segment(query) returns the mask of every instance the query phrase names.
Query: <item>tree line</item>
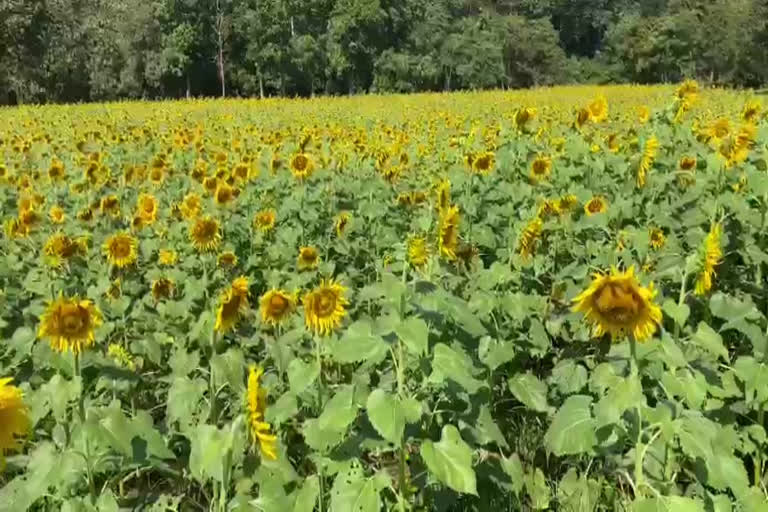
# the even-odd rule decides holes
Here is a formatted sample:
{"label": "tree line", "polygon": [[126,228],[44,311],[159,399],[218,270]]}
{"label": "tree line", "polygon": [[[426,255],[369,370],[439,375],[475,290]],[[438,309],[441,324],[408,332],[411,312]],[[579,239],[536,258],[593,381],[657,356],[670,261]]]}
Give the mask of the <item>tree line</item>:
{"label": "tree line", "polygon": [[69,102],[138,98],[175,98],[189,96],[304,96],[369,92],[406,92],[493,88],[516,88],[564,83],[669,82],[692,76],[707,83],[751,87],[768,83],[768,3],[763,0],[0,0],[0,103]]}

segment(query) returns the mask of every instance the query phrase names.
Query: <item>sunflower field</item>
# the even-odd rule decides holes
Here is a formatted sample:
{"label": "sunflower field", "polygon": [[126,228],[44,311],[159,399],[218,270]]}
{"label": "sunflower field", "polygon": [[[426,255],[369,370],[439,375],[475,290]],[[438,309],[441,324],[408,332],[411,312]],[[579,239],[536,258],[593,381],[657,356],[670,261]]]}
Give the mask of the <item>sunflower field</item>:
{"label": "sunflower field", "polygon": [[675,86],[562,87],[519,91],[289,100],[201,100],[0,108],[0,201],[4,231],[0,272],[0,511],[242,511],[307,512],[593,510],[712,512],[768,510],[768,280],[768,120],[759,95],[705,88],[691,81]]}

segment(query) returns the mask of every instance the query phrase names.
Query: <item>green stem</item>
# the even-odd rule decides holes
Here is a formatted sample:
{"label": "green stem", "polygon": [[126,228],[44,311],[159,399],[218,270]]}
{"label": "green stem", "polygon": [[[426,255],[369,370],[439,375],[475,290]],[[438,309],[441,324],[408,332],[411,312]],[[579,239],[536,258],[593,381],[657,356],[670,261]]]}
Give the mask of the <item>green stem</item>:
{"label": "green stem", "polygon": [[214,329],[211,336],[210,357],[208,362],[209,370],[209,395],[210,399],[209,410],[209,419],[214,426],[217,422],[218,411],[216,395],[214,370],[212,363],[218,336],[218,332]]}
{"label": "green stem", "polygon": [[86,412],[84,404],[85,392],[81,372],[80,357],[78,352],[74,352],[74,372],[76,377],[80,382],[81,388],[78,400],[78,414],[81,425],[81,433],[83,437],[83,441],[86,464],[86,475],[88,483],[91,501],[92,504],[95,505],[98,497],[97,495],[93,473],[88,435],[85,431],[86,417]]}
{"label": "green stem", "polygon": [[[640,403],[636,406],[637,416],[637,437],[635,447],[635,458],[634,477],[636,489],[639,491],[642,486],[643,474],[643,470],[642,466],[643,462],[644,450],[642,447],[642,412]],[[631,335],[629,339],[630,349],[630,379],[640,379],[639,372],[639,367],[637,358],[636,341]]]}
{"label": "green stem", "polygon": [[[318,417],[322,413],[323,407],[323,379],[322,364],[321,343],[321,339],[319,335],[315,334],[314,339],[316,360],[319,372],[317,382]],[[319,512],[324,512],[324,477],[322,468],[319,464],[317,468],[318,474],[320,491],[318,499],[319,505]]]}
{"label": "green stem", "polygon": [[[755,487],[760,487],[762,481],[764,460],[764,455],[762,449],[758,448],[756,461],[755,462],[754,479],[754,483]],[[757,418],[758,425],[761,427],[764,427],[764,422],[765,402],[760,404],[758,411]]]}
{"label": "green stem", "polygon": [[219,510],[222,512],[226,512],[227,508],[229,482],[230,478],[232,452],[230,448],[225,453],[221,486],[219,497]]}
{"label": "green stem", "polygon": [[[678,302],[678,306],[682,306],[685,300],[686,292],[686,284],[688,275],[688,271],[686,267],[683,273]],[[681,326],[675,321],[674,339],[679,342],[680,330]]]}

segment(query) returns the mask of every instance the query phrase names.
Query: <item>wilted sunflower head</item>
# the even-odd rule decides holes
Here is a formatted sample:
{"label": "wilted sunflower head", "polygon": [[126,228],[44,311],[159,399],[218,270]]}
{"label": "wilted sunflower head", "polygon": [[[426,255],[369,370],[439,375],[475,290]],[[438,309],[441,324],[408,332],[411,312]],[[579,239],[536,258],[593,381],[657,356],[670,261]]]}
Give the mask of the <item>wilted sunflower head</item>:
{"label": "wilted sunflower head", "polygon": [[607,204],[605,200],[602,196],[596,196],[592,198],[585,204],[584,208],[586,215],[590,216],[596,214],[605,212],[607,208]]}
{"label": "wilted sunflower head", "polygon": [[441,255],[451,261],[456,260],[456,249],[458,245],[459,233],[459,226],[460,216],[458,206],[451,206],[441,213],[439,225],[439,229],[438,244]]}
{"label": "wilted sunflower head", "polygon": [[306,179],[314,172],[314,165],[310,156],[306,153],[297,153],[291,158],[290,165],[293,175],[298,179]]}
{"label": "wilted sunflower head", "polygon": [[170,279],[163,277],[153,281],[151,290],[154,301],[158,301],[170,298],[172,296],[175,286],[174,282]]}
{"label": "wilted sunflower head", "polygon": [[313,269],[317,267],[319,263],[319,254],[316,248],[311,246],[300,247],[297,263],[299,271],[304,270]]}
{"label": "wilted sunflower head", "polygon": [[103,245],[103,251],[109,262],[119,268],[123,268],[136,262],[137,258],[137,250],[138,242],[134,237],[126,233],[116,233],[108,238]]}
{"label": "wilted sunflower head", "polygon": [[427,263],[429,256],[429,250],[426,239],[423,237],[412,237],[408,240],[407,247],[408,262],[415,267],[421,267]]}
{"label": "wilted sunflower head", "polygon": [[193,220],[195,221],[190,225],[189,236],[196,250],[200,252],[209,252],[215,250],[219,245],[222,238],[218,221],[209,215]]}
{"label": "wilted sunflower head", "polygon": [[49,219],[55,224],[63,224],[66,219],[66,213],[63,208],[57,205],[53,205],[49,211]]}
{"label": "wilted sunflower head", "polygon": [[531,163],[530,177],[535,182],[545,179],[550,175],[552,166],[552,161],[550,157],[540,154]]}
{"label": "wilted sunflower head", "polygon": [[321,284],[303,297],[303,302],[305,314],[305,323],[308,329],[321,336],[329,335],[332,331],[340,326],[343,318],[347,313],[345,307],[349,304],[344,295],[346,288],[332,280],[323,280]]}
{"label": "wilted sunflower head", "polygon": [[595,274],[589,287],[573,300],[574,304],[573,311],[584,313],[586,322],[593,325],[593,336],[600,337],[607,333],[615,340],[623,336],[633,336],[635,340],[642,341],[653,335],[662,319],[661,309],[652,301],[656,294],[652,283],[647,287],[641,286],[634,275],[634,268],[630,267],[626,272],[620,272],[613,267],[610,274]]}
{"label": "wilted sunflower head", "polygon": [[238,259],[233,251],[225,251],[220,253],[217,258],[217,262],[220,267],[231,267],[237,264]]}
{"label": "wilted sunflower head", "polygon": [[248,300],[237,293],[231,288],[221,295],[216,315],[216,320],[214,328],[217,332],[225,333],[232,329],[236,324],[242,313],[247,308]]}
{"label": "wilted sunflower head", "polygon": [[287,292],[276,288],[273,288],[264,294],[260,299],[260,310],[262,322],[269,325],[277,325],[281,323],[295,310],[296,304],[296,298]]}
{"label": "wilted sunflower head", "polygon": [[101,198],[100,207],[102,214],[110,214],[114,216],[119,215],[119,200],[117,196],[113,194]]}
{"label": "wilted sunflower head", "polygon": [[660,249],[664,246],[666,239],[663,229],[653,227],[649,231],[649,243],[651,247],[656,250]]}
{"label": "wilted sunflower head", "polygon": [[76,297],[72,298],[65,298],[60,294],[58,299],[49,303],[41,318],[38,333],[38,338],[48,338],[52,349],[59,352],[71,351],[77,354],[94,343],[94,329],[102,323],[101,311],[89,300],[81,300]]}
{"label": "wilted sunflower head", "polygon": [[341,238],[344,234],[349,224],[351,217],[349,213],[345,211],[340,213],[337,217],[335,221],[335,230],[337,237]]}
{"label": "wilted sunflower head", "polygon": [[13,378],[0,378],[0,417],[3,421],[0,421],[0,471],[4,470],[5,464],[4,454],[21,450],[21,438],[27,434],[31,427],[28,408],[23,402],[23,393],[18,387],[11,385]]}
{"label": "wilted sunflower head", "polygon": [[276,220],[276,213],[274,209],[269,209],[267,210],[263,210],[257,213],[254,218],[254,227],[265,233],[270,231],[274,228]]}

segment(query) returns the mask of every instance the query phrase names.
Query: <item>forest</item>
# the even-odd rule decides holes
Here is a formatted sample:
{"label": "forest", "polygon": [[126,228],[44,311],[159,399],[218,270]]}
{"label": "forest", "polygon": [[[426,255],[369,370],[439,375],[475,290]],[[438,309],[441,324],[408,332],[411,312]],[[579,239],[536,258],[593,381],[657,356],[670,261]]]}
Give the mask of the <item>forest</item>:
{"label": "forest", "polygon": [[667,83],[690,77],[707,84],[757,88],[768,82],[768,4],[763,0],[0,0],[0,104],[35,103],[64,103],[107,100],[229,96],[300,96],[532,87],[572,83]]}

